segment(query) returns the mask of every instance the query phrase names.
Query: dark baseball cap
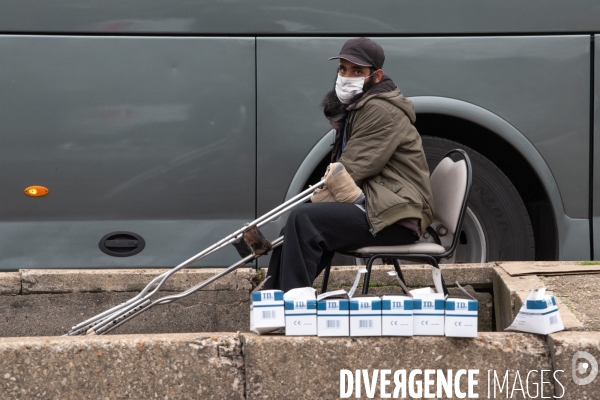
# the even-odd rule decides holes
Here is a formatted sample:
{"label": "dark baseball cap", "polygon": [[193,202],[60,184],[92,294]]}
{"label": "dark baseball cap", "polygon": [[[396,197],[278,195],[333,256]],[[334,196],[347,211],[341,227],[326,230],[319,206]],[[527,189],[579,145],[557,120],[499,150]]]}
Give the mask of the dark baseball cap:
{"label": "dark baseball cap", "polygon": [[359,38],[351,39],[345,42],[339,55],[334,57],[329,58],[329,60],[336,59],[345,59],[355,64],[362,66],[374,67],[376,69],[381,69],[384,63],[385,57],[382,47],[368,38],[363,37]]}

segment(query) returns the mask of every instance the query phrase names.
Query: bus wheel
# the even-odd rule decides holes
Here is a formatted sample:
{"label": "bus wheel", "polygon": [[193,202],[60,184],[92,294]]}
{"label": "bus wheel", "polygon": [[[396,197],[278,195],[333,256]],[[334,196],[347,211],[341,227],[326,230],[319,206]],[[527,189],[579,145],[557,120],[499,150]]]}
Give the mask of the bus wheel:
{"label": "bus wheel", "polygon": [[522,200],[518,192],[501,170],[485,157],[479,153],[457,142],[436,137],[423,136],[422,139],[430,171],[433,171],[443,156],[451,149],[460,148],[466,151],[470,157],[473,169],[473,183],[466,214],[457,249],[451,257],[442,261],[454,263],[473,263],[491,261],[518,261],[534,260],[535,254],[534,236],[529,216]]}

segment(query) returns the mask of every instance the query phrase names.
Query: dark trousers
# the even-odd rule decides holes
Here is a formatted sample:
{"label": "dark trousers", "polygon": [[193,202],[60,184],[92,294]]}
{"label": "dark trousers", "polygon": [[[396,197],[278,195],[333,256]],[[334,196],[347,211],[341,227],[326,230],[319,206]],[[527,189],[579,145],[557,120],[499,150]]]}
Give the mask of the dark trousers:
{"label": "dark trousers", "polygon": [[330,263],[336,251],[341,252],[367,246],[381,246],[409,244],[415,242],[418,238],[414,232],[407,228],[397,224],[387,227],[373,236],[369,230],[369,224],[365,213],[354,204],[344,203],[310,203],[299,205],[293,209],[282,232],[284,239],[284,244],[274,250],[271,257],[267,275],[271,277],[265,284],[265,289],[279,289],[286,291],[295,288],[312,286],[314,280]]}

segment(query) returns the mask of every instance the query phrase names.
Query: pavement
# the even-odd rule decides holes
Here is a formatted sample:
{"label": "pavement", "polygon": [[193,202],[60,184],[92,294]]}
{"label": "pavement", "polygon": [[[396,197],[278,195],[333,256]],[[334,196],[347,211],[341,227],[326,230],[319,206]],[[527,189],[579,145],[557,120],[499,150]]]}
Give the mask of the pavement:
{"label": "pavement", "polygon": [[583,330],[590,331],[600,331],[600,308],[598,305],[598,299],[600,284],[600,274],[592,275],[580,275],[540,277],[543,284],[561,300],[582,324]]}

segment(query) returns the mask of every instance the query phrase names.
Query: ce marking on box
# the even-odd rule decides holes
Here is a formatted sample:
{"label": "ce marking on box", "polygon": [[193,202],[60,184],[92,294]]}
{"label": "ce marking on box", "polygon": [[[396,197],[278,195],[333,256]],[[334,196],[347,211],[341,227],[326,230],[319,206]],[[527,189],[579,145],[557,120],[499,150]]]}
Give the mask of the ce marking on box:
{"label": "ce marking on box", "polygon": [[301,321],[297,320],[295,320],[294,322],[293,320],[293,325],[298,326],[302,325],[301,324]]}

